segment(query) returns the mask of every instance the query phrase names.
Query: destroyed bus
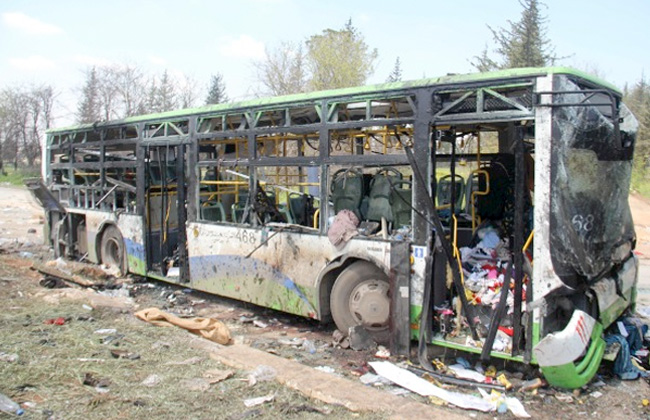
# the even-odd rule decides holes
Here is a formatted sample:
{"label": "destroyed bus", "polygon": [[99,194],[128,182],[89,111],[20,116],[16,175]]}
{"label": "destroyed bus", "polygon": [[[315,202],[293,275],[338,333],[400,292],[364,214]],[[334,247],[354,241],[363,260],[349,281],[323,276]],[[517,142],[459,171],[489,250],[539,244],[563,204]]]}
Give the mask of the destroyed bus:
{"label": "destroyed bus", "polygon": [[475,353],[483,360],[501,358],[539,366],[550,384],[567,388],[581,387],[594,376],[604,353],[603,331],[634,303],[636,286],[635,234],[627,202],[637,122],[621,101],[621,92],[608,83],[570,68],[521,68],[488,73],[447,76],[214,105],[48,130],[42,185],[30,184],[46,209],[48,237],[57,255],[113,266],[123,271],[319,320],[332,320],[343,333],[360,324],[380,341],[388,341],[394,353],[408,354],[417,340],[421,364],[428,367],[427,347],[433,345]]}

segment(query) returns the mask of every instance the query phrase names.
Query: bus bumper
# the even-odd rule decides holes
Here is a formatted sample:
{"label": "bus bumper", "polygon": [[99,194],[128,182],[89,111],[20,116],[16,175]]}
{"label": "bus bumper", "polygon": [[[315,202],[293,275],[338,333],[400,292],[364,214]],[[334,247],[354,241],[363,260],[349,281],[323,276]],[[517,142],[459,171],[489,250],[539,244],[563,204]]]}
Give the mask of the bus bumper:
{"label": "bus bumper", "polygon": [[563,388],[573,389],[581,387],[588,383],[596,373],[600,365],[605,350],[606,344],[602,337],[603,326],[592,317],[582,311],[576,310],[564,330],[549,335],[539,342],[533,351],[541,370],[549,384]]}

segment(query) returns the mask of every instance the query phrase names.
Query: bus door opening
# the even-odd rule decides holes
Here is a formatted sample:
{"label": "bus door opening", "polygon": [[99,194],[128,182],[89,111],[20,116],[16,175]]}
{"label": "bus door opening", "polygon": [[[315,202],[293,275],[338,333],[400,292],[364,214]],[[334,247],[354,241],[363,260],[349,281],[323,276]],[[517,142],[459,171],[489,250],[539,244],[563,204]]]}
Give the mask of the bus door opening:
{"label": "bus door opening", "polygon": [[147,257],[147,271],[181,282],[187,282],[189,278],[189,270],[187,262],[187,245],[185,227],[187,216],[186,204],[185,159],[186,145],[177,144],[173,145],[145,145],[145,201],[146,205],[145,214]]}

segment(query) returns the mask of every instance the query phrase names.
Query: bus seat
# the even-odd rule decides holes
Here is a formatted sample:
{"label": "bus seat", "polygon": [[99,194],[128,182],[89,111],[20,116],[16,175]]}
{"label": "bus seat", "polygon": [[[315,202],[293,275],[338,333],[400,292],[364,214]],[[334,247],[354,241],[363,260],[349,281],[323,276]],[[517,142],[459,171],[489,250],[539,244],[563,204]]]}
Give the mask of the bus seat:
{"label": "bus seat", "polygon": [[370,183],[370,190],[367,213],[365,217],[367,220],[380,222],[383,218],[392,223],[394,217],[390,201],[391,185],[399,182],[402,178],[401,173],[392,168],[387,168],[377,172]]}
{"label": "bus seat", "polygon": [[393,216],[393,224],[394,228],[399,228],[403,226],[411,226],[412,206],[412,193],[411,182],[406,180],[399,180],[393,184],[390,196],[390,200]]}
{"label": "bus seat", "polygon": [[201,216],[203,220],[210,221],[227,221],[225,209],[221,202],[209,202],[202,206],[201,207]]}
{"label": "bus seat", "polygon": [[295,220],[292,215],[290,210],[290,206],[285,203],[280,203],[276,206],[279,212],[289,224],[294,224]]}
{"label": "bus seat", "polygon": [[231,213],[232,221],[236,223],[243,223],[243,218],[245,207],[249,197],[248,193],[240,193],[238,197],[238,201],[232,204],[231,207],[232,212]]}
{"label": "bus seat", "polygon": [[331,190],[331,195],[334,208],[335,214],[344,209],[352,210],[359,217],[359,209],[364,192],[363,183],[363,176],[360,171],[352,169],[341,169],[332,175]]}
{"label": "bus seat", "polygon": [[[465,190],[466,201],[464,210],[466,214],[472,214],[472,193],[482,191],[486,191],[485,188],[485,174],[478,170],[474,170],[467,179]],[[483,190],[480,189],[480,185],[484,186]],[[476,205],[474,202],[474,206]]]}
{"label": "bus seat", "polygon": [[293,223],[301,225],[309,225],[310,223],[308,211],[308,201],[310,197],[306,195],[295,193],[291,193],[289,196],[289,209]]}
{"label": "bus seat", "polygon": [[439,179],[437,183],[437,205],[440,206],[449,205],[451,202],[452,184],[453,184],[455,195],[455,200],[454,207],[456,212],[464,211],[463,205],[463,201],[465,189],[465,183],[464,179],[461,175],[455,174],[455,180],[453,183],[451,174],[447,174]]}

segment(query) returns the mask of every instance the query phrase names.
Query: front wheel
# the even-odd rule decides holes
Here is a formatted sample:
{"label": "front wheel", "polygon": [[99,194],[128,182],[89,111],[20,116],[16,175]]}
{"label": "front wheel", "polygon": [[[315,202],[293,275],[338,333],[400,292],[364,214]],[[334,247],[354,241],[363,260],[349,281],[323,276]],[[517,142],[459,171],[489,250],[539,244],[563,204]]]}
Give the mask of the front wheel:
{"label": "front wheel", "polygon": [[123,238],[119,229],[115,226],[111,225],[106,228],[101,239],[100,250],[101,262],[109,268],[118,268],[122,274],[126,274],[126,256]]}
{"label": "front wheel", "polygon": [[350,327],[361,325],[376,338],[382,339],[387,334],[389,326],[390,305],[389,284],[388,278],[384,272],[372,263],[360,261],[352,264],[342,271],[335,282],[330,297],[330,305],[332,316],[338,329],[347,335]]}

